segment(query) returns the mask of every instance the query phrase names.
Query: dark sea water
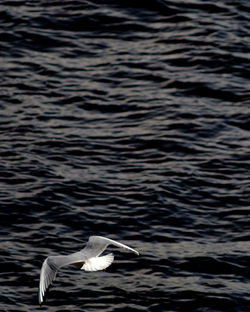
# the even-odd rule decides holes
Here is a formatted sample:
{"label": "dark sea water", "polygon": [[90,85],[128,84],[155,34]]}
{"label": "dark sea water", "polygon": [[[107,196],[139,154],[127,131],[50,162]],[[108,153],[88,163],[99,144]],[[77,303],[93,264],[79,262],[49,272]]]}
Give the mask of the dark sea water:
{"label": "dark sea water", "polygon": [[[119,312],[123,311],[176,312],[250,312],[250,142],[249,138],[250,130],[250,0],[171,0],[131,1],[39,0],[35,1],[1,0],[0,5],[0,276],[0,311],[52,311]],[[114,247],[109,249],[115,253],[115,263],[104,272],[88,273],[69,266],[61,270],[42,307],[38,305],[38,289],[40,269],[43,261],[49,255],[71,253],[82,249],[90,235],[103,235],[129,245],[142,253],[139,257]]]}

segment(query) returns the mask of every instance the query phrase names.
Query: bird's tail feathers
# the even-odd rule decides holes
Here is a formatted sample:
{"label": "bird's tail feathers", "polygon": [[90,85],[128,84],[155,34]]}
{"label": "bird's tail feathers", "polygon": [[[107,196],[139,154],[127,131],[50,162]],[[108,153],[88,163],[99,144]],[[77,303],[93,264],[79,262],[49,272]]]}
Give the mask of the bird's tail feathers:
{"label": "bird's tail feathers", "polygon": [[87,260],[81,268],[82,270],[89,271],[98,271],[103,270],[110,266],[114,259],[114,257],[112,253],[111,253],[104,256],[98,257],[93,257]]}

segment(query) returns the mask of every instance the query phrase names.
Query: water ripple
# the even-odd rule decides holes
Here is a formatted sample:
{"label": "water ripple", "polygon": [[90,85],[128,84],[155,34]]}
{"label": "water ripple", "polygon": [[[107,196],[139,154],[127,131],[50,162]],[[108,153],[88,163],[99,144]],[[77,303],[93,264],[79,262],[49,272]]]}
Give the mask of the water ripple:
{"label": "water ripple", "polygon": [[218,2],[196,0],[190,1],[154,0],[145,4],[140,1],[88,1],[76,0],[56,1],[15,1],[3,0],[0,5],[1,38],[0,47],[1,72],[0,105],[0,185],[1,209],[0,213],[1,255],[1,311],[38,311],[37,294],[40,268],[45,256],[59,253],[64,254],[76,251],[83,247],[89,235],[98,234],[126,242],[140,251],[140,257],[115,251],[115,262],[107,271],[88,274],[69,268],[62,269],[50,291],[44,309],[55,311],[216,311],[245,312],[249,310],[249,178],[249,33],[250,7],[246,0],[235,2],[225,0]]}

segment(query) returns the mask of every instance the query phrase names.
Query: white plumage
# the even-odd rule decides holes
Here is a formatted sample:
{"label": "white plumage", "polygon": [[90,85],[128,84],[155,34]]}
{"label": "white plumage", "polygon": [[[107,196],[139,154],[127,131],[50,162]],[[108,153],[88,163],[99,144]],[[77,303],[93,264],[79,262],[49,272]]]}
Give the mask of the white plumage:
{"label": "white plumage", "polygon": [[110,266],[114,259],[114,257],[112,253],[105,256],[99,257],[93,257],[86,261],[85,262],[81,269],[87,271],[98,271],[106,269],[109,265]]}
{"label": "white plumage", "polygon": [[39,304],[42,304],[44,297],[46,291],[49,286],[55,279],[58,269],[69,264],[72,264],[86,271],[98,271],[103,270],[110,266],[114,259],[113,254],[109,254],[104,256],[99,257],[100,254],[106,249],[108,245],[112,244],[118,247],[124,248],[135,253],[135,254],[140,255],[137,251],[126,245],[104,237],[98,236],[91,236],[88,241],[84,249],[72,254],[64,256],[59,255],[57,256],[51,256],[47,257],[43,263],[41,270],[40,276],[39,291]]}

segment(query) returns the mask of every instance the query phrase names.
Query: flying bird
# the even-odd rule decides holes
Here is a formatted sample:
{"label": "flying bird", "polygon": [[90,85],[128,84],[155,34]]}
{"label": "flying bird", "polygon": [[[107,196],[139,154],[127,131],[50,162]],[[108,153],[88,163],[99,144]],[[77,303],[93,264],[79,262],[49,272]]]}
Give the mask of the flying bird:
{"label": "flying bird", "polygon": [[62,267],[67,265],[72,264],[81,269],[87,271],[98,271],[103,270],[110,266],[114,259],[114,257],[112,253],[103,256],[99,256],[104,252],[108,245],[112,245],[126,249],[133,252],[139,256],[139,252],[126,245],[104,237],[100,236],[90,236],[85,248],[79,251],[69,255],[50,256],[45,259],[42,266],[40,275],[39,292],[39,304],[41,305],[43,302],[45,293],[49,286],[55,279],[58,270]]}

